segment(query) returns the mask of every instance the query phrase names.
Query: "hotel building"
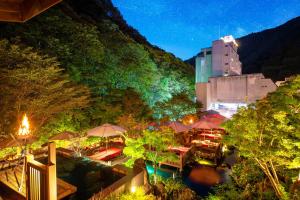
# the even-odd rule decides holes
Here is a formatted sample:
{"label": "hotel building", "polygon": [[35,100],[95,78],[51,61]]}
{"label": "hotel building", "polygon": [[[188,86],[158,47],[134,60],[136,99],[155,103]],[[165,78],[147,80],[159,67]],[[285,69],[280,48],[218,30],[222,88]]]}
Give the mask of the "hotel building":
{"label": "hotel building", "polygon": [[196,93],[197,101],[200,101],[203,105],[203,110],[214,110],[227,117],[231,117],[237,110],[241,106],[245,106],[250,103],[252,103],[259,99],[263,98],[270,92],[275,91],[277,87],[271,79],[265,78],[263,74],[260,73],[256,74],[242,74],[242,65],[239,60],[239,56],[237,52],[238,45],[232,36],[226,36],[213,42],[212,47],[207,48],[203,48],[196,58]]}

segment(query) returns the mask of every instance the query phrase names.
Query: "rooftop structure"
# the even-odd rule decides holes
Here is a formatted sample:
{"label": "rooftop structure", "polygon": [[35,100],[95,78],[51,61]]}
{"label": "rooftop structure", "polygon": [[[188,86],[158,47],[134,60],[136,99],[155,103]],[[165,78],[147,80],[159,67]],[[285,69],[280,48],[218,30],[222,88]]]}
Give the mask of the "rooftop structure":
{"label": "rooftop structure", "polygon": [[248,74],[242,75],[242,65],[239,60],[239,56],[237,52],[238,45],[232,36],[226,36],[212,42],[212,47],[201,49],[201,51],[196,58],[196,93],[197,101],[200,101],[203,105],[203,110],[215,110],[227,117],[231,117],[236,112],[238,107],[245,106],[250,103],[254,103],[255,101],[264,97],[270,92],[274,91],[277,87],[271,79],[267,79],[261,73],[257,74]]}
{"label": "rooftop structure", "polygon": [[5,1],[0,1],[0,21],[17,22],[24,22],[28,20],[46,10],[52,6],[62,1],[63,0],[10,0],[3,0]]}

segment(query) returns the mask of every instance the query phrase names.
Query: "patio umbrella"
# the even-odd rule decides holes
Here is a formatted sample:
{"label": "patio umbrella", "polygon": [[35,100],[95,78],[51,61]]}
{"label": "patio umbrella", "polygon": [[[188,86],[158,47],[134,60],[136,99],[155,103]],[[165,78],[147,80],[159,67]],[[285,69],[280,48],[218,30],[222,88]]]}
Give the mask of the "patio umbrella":
{"label": "patio umbrella", "polygon": [[190,127],[184,125],[179,122],[170,122],[165,125],[166,126],[174,130],[175,134],[176,133],[186,132],[190,130]]}
{"label": "patio umbrella", "polygon": [[96,127],[88,131],[87,134],[89,136],[94,136],[103,137],[107,138],[108,137],[119,136],[123,135],[121,134],[127,131],[123,128],[122,127],[110,124],[103,124],[103,125]]}
{"label": "patio umbrella", "polygon": [[219,129],[220,127],[220,126],[211,122],[205,120],[201,120],[197,122],[190,126],[193,128],[196,129]]}
{"label": "patio umbrella", "polygon": [[208,114],[203,117],[210,118],[216,118],[224,120],[228,119],[226,117],[218,113],[213,113],[215,114]]}
{"label": "patio umbrella", "polygon": [[64,132],[59,133],[49,138],[49,140],[68,140],[78,137],[78,134],[68,131],[64,131]]}
{"label": "patio umbrella", "polygon": [[110,124],[107,123],[92,129],[87,132],[88,137],[89,136],[93,136],[104,137],[106,138],[106,150],[107,148],[107,138],[109,137],[118,136],[122,136],[122,132],[123,133],[127,131],[123,128],[122,127]]}

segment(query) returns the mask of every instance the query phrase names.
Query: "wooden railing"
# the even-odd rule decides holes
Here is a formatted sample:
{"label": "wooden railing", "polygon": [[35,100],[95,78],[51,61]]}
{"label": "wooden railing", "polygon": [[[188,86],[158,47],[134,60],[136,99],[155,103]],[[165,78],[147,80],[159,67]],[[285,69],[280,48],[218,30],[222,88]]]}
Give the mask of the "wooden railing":
{"label": "wooden railing", "polygon": [[42,200],[47,199],[46,194],[47,194],[46,179],[46,175],[47,171],[46,166],[36,161],[32,160],[27,162],[27,167],[26,171],[27,177],[27,199],[30,200]]}
{"label": "wooden railing", "polygon": [[45,165],[35,160],[31,157],[27,156],[25,160],[26,172],[26,200],[57,200],[57,189],[56,166],[56,150],[55,143],[48,143],[48,163]]}

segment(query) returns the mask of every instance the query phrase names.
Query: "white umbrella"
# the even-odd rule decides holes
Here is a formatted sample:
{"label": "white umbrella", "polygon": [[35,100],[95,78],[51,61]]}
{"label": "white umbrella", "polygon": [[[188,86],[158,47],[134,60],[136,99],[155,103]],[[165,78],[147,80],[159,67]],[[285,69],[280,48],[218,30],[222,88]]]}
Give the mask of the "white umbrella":
{"label": "white umbrella", "polygon": [[123,128],[122,127],[110,124],[103,124],[103,125],[96,127],[92,129],[87,132],[87,135],[90,136],[106,137],[121,136],[122,134],[123,133],[127,131]]}
{"label": "white umbrella", "polygon": [[107,138],[109,137],[118,136],[122,136],[122,132],[123,133],[127,131],[123,128],[122,127],[110,124],[103,124],[103,125],[96,127],[88,131],[87,134],[89,136],[105,137],[106,139],[106,150],[107,148]]}

